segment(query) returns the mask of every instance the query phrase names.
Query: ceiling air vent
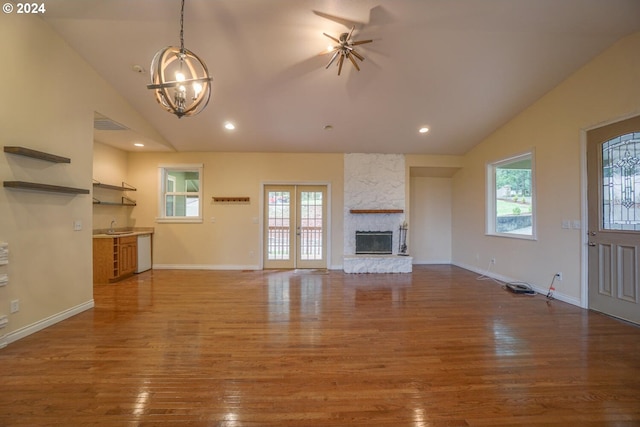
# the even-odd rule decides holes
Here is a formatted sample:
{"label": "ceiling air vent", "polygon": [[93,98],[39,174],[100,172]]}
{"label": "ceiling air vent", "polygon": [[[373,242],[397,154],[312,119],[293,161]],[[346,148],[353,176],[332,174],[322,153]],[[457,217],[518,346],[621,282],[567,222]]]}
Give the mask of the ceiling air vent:
{"label": "ceiling air vent", "polygon": [[128,130],[129,128],[125,126],[106,117],[96,115],[94,118],[94,129],[99,130],[109,131],[113,131]]}

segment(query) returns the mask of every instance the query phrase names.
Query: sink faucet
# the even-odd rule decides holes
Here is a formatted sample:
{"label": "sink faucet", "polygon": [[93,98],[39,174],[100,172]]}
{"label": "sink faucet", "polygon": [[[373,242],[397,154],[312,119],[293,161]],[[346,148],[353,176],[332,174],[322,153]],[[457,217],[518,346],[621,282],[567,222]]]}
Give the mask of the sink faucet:
{"label": "sink faucet", "polygon": [[114,230],[114,224],[116,224],[116,220],[114,219],[113,219],[110,224],[109,232],[113,232]]}

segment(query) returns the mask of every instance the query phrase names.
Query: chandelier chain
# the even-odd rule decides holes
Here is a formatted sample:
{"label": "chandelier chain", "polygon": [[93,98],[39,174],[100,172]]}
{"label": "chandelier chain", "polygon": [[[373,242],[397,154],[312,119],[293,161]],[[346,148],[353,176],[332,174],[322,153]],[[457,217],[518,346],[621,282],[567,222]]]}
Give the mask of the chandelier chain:
{"label": "chandelier chain", "polygon": [[184,10],[185,0],[182,0],[181,5],[180,27],[180,50],[183,54],[185,50],[184,47],[184,24],[183,26],[184,18]]}

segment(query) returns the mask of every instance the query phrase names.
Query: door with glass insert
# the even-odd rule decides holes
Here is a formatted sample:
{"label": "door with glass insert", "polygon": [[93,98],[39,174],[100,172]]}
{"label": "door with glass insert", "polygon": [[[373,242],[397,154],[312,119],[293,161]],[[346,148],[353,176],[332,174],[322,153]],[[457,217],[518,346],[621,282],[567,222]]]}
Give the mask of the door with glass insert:
{"label": "door with glass insert", "polygon": [[587,132],[588,210],[588,281],[589,308],[623,319],[640,324],[640,142],[640,117],[627,120]]}
{"label": "door with glass insert", "polygon": [[269,185],[264,188],[264,268],[270,269],[279,268],[285,269],[304,268],[326,268],[326,241],[327,231],[326,186],[280,185]]}

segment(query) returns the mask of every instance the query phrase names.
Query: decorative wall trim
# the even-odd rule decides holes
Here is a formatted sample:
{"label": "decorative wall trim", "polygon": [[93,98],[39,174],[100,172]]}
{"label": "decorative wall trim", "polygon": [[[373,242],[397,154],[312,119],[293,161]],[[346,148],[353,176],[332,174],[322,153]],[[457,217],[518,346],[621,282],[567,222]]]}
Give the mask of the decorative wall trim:
{"label": "decorative wall trim", "polygon": [[34,333],[38,332],[46,328],[69,318],[94,307],[94,301],[92,298],[91,300],[48,317],[7,334],[5,342],[0,341],[0,348]]}

